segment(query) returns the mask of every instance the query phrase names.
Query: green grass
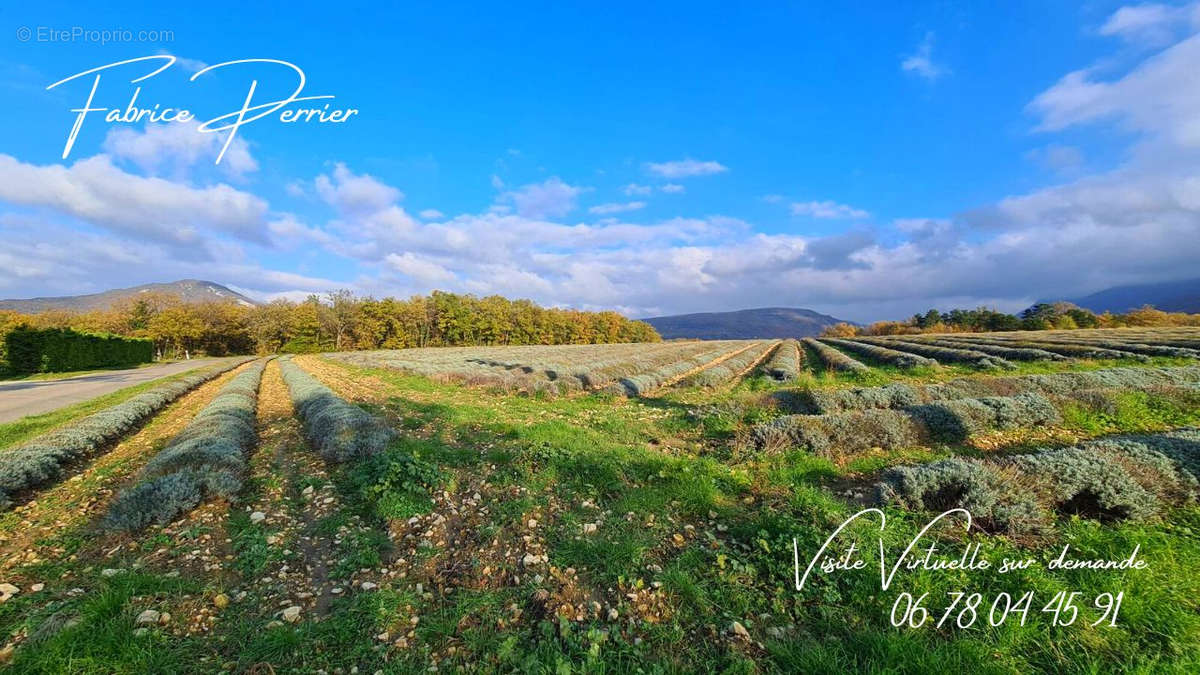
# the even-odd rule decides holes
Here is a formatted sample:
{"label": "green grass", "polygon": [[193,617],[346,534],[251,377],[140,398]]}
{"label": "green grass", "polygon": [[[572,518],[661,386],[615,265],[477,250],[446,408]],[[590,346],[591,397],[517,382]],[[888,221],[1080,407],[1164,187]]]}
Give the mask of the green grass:
{"label": "green grass", "polygon": [[[552,652],[542,650],[536,629],[493,636],[482,643],[534,671],[547,672],[563,666],[602,671],[687,669],[686,664],[704,664],[707,671],[923,672],[934,669],[971,669],[983,672],[1185,671],[1200,659],[1196,593],[1200,590],[1197,508],[1182,509],[1161,523],[1102,525],[1092,521],[1068,520],[1047,538],[1032,542],[987,538],[992,557],[1044,556],[1069,541],[1079,557],[1125,557],[1138,541],[1151,564],[1150,572],[1097,573],[1033,570],[993,578],[914,572],[902,590],[939,597],[960,589],[989,595],[1031,588],[1047,600],[1060,589],[1091,595],[1121,589],[1138,598],[1139,610],[1122,610],[1124,623],[1108,630],[1056,628],[1037,621],[1025,627],[976,627],[959,631],[894,629],[886,618],[897,591],[879,592],[877,574],[846,575],[798,593],[787,587],[791,577],[790,539],[799,538],[802,550],[812,550],[854,508],[832,495],[829,486],[842,476],[870,474],[895,463],[928,461],[969,449],[916,449],[856,459],[843,466],[800,453],[774,458],[736,457],[720,450],[758,411],[750,404],[773,384],[750,380],[721,395],[675,390],[657,399],[614,402],[590,396],[548,400],[488,394],[458,387],[434,385],[382,370],[351,370],[383,379],[395,392],[415,388],[444,402],[436,406],[395,397],[385,407],[415,427],[434,429],[452,468],[471,469],[452,448],[489,442],[496,449],[480,461],[504,461],[507,479],[567,504],[593,498],[611,514],[636,513],[634,520],[610,516],[592,538],[575,536],[592,514],[577,508],[564,511],[548,541],[552,564],[584,570],[594,589],[638,579],[659,581],[678,598],[671,622],[646,627],[638,644],[616,641],[609,626],[574,626],[568,635],[547,626],[559,642]],[[1200,421],[1200,410],[1184,409],[1152,394],[1123,396],[1114,415],[1068,415],[1068,427],[1098,433],[1168,428]],[[855,386],[901,379],[932,381],[977,373],[966,367],[814,377],[818,386]],[[744,652],[726,638],[725,628],[736,619],[761,639],[766,626],[784,626],[759,657]],[[924,523],[924,516],[889,510],[888,550],[912,538]],[[709,544],[676,551],[663,544],[686,521],[705,531]],[[539,500],[531,496],[522,502],[496,506],[495,520],[508,525]],[[1013,374],[1063,371],[1061,364],[1022,364]],[[698,420],[688,412],[700,400],[718,409]],[[605,640],[587,639],[587,631],[603,629]],[[1086,363],[1074,369],[1112,367],[1112,363]],[[865,546],[876,530],[861,528]],[[709,524],[712,511],[725,532]],[[466,610],[442,608],[460,619]]]}
{"label": "green grass", "polygon": [[[341,366],[357,380],[379,378],[384,396],[369,408],[403,432],[385,454],[347,467],[329,467],[340,507],[305,533],[321,540],[342,534],[329,575],[334,579],[386,565],[415,545],[410,570],[448,566],[453,580],[417,576],[336,600],[324,620],[267,628],[274,607],[234,604],[207,638],[130,637],[132,617],[148,598],[203,590],[199,583],[140,575],[47,604],[23,594],[0,606],[0,633],[34,629],[62,607],[87,619],[39,649],[21,648],[15,665],[28,672],[215,672],[224,664],[237,673],[267,662],[278,672],[427,671],[566,673],[952,672],[1003,673],[1190,672],[1200,663],[1200,506],[1179,507],[1157,522],[1113,523],[1067,518],[1037,538],[1011,539],[945,529],[932,538],[950,551],[978,541],[990,560],[1033,557],[1041,564],[1009,573],[903,570],[889,590],[880,590],[876,539],[893,559],[931,516],[888,508],[886,530],[867,520],[848,528],[840,543],[855,541],[867,569],[815,575],[801,593],[793,588],[792,541],[806,560],[839,524],[862,507],[842,494],[872,490],[870,476],[888,466],[981,452],[964,447],[914,448],[836,462],[797,451],[761,455],[737,448],[738,436],[763,415],[762,394],[781,385],[754,378],[720,393],[677,390],[644,400],[585,395],[556,398],[497,393],[374,369]],[[1027,625],[975,623],[971,628],[895,628],[888,614],[900,591],[927,596],[930,610],[943,607],[950,592],[965,591],[992,598],[1033,590],[1037,599]],[[1069,408],[1064,426],[1082,436],[1200,424],[1200,409],[1163,396],[1132,392],[1117,397],[1108,411]],[[457,563],[439,542],[388,541],[385,525],[435,511],[452,516],[440,494],[459,500],[479,487],[487,496],[482,521],[454,526],[470,548]],[[540,612],[539,591],[564,591],[545,568],[535,574],[519,565],[532,512],[552,569],[574,571],[571,601],[612,603],[619,616],[572,621]],[[1058,591],[1126,593],[1116,627],[1052,626],[1040,609]],[[236,503],[227,521],[237,575],[253,581],[280,555]],[[1043,565],[1066,544],[1077,558],[1124,558],[1138,545],[1147,569],[1122,571],[1050,570]],[[850,386],[893,379],[940,380],[974,371],[948,368],[926,372],[814,375],[799,386]],[[87,576],[105,561],[83,559],[37,568],[42,574]],[[374,636],[399,624],[414,631],[407,649],[388,651]],[[657,603],[643,610],[626,596],[656,589]],[[288,495],[324,480],[288,476]],[[499,560],[507,567],[487,579],[469,574]],[[730,637],[734,620],[751,632],[752,644]],[[1032,364],[1017,372],[1058,372],[1060,364]],[[486,558],[489,541],[498,540],[502,556]],[[1090,603],[1080,613],[1095,620]],[[143,551],[162,544],[147,538]]]}
{"label": "green grass", "polygon": [[1063,412],[1064,422],[1067,427],[1092,435],[1126,432],[1154,431],[1189,426],[1200,425],[1200,407],[1188,405],[1188,401],[1145,391],[1131,391],[1118,394],[1108,409],[1096,410],[1077,403],[1065,405]]}
{"label": "green grass", "polygon": [[137,384],[92,399],[43,414],[27,416],[9,423],[0,423],[0,449],[15,445],[75,420],[103,410],[165,383],[179,379],[196,372],[200,368]]}
{"label": "green grass", "polygon": [[[194,659],[207,650],[201,640],[170,638],[155,626],[144,636],[134,635],[135,619],[142,609],[153,608],[164,601],[177,600],[200,587],[193,581],[141,573],[125,573],[104,580],[84,594],[50,604],[28,614],[22,623],[25,630],[43,635],[34,648],[19,650],[12,667],[13,672],[32,673],[92,672],[184,672],[200,666]],[[6,602],[4,614],[10,614],[13,608]],[[34,598],[30,597],[21,601],[28,606]]]}

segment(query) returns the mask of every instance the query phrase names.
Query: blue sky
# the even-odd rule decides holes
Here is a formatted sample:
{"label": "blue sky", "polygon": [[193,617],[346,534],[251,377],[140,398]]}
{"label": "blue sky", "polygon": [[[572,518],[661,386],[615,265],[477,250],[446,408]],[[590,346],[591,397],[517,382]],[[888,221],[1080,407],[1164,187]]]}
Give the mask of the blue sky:
{"label": "blue sky", "polygon": [[[881,3],[853,9],[832,3],[652,3],[474,5],[408,4],[385,10],[376,3],[222,9],[151,5],[113,11],[49,2],[7,8],[0,45],[0,240],[0,297],[64,294],[187,277],[211,278],[264,299],[344,288],[379,296],[446,290],[525,297],[553,305],[617,309],[633,316],[778,305],[809,307],[857,321],[900,317],[931,307],[989,305],[1012,311],[1040,298],[1072,297],[1117,284],[1195,276],[1200,216],[1200,106],[1192,74],[1200,67],[1200,15],[1195,4],[1124,5],[1109,2]],[[68,159],[62,148],[94,75],[46,89],[54,81],[116,61],[161,54],[179,57],[168,69],[136,85],[129,82],[161,65],[143,61],[102,72],[93,106],[124,108],[138,85],[140,106],[188,107],[201,122],[238,109],[255,79],[259,102],[285,97],[295,86],[295,73],[279,64],[242,64],[189,77],[206,65],[253,58],[289,61],[306,74],[305,95],[334,95],[329,107],[358,110],[346,123],[283,124],[273,115],[240,128],[219,165],[213,163],[226,139],[188,124],[107,124],[100,113],[87,116]],[[100,45],[101,30],[123,32]]]}

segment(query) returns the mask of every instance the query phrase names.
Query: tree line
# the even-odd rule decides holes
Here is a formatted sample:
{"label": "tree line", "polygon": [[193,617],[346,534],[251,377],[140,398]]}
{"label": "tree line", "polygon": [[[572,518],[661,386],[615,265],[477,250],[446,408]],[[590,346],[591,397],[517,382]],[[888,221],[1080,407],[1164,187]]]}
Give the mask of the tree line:
{"label": "tree line", "polygon": [[0,310],[0,337],[19,324],[37,328],[58,328],[152,339],[159,358],[179,358],[202,354],[216,356],[232,354],[329,351],[446,346],[553,344],[581,344],[661,341],[659,334],[647,323],[626,318],[618,313],[541,307],[529,300],[512,300],[499,296],[480,297],[438,291],[408,299],[359,297],[346,290],[320,296],[313,295],[298,303],[282,299],[254,307],[231,300],[189,303],[170,293],[146,293],[120,302],[107,309],[77,313],[61,311],[27,314]]}
{"label": "tree line", "polygon": [[1200,314],[1176,313],[1161,311],[1149,305],[1124,313],[1106,312],[1099,314],[1067,302],[1038,303],[1017,314],[1004,313],[989,308],[940,310],[932,309],[903,321],[879,321],[864,327],[842,322],[826,328],[822,335],[830,337],[841,337],[932,333],[1061,330],[1092,328],[1113,328],[1143,326],[1200,326]]}

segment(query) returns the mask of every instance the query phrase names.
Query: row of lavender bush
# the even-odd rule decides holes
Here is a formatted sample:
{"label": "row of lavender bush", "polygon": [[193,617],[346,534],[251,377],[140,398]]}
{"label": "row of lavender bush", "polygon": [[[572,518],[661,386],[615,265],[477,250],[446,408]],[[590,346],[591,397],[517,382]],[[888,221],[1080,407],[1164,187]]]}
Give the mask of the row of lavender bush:
{"label": "row of lavender bush", "polygon": [[135,484],[118,495],[110,506],[105,519],[106,526],[114,530],[135,531],[152,524],[167,524],[211,496],[231,498],[240,490],[247,466],[247,456],[255,444],[257,395],[264,368],[269,359],[260,359],[232,378],[186,427],[146,464]]}
{"label": "row of lavender bush", "polygon": [[787,415],[754,425],[751,435],[755,446],[760,449],[800,448],[825,456],[862,452],[874,449],[896,449],[926,445],[932,441],[949,443],[958,442],[983,431],[1020,428],[1055,423],[1061,419],[1057,409],[1047,398],[1039,394],[1027,393],[1006,397],[987,397],[946,400],[898,409],[877,409],[821,415]]}
{"label": "row of lavender bush", "polygon": [[812,338],[803,338],[802,343],[816,353],[825,369],[840,372],[865,372],[869,370],[868,366],[850,357],[842,352]]}
{"label": "row of lavender bush", "polygon": [[1080,390],[1121,388],[1132,389],[1200,383],[1200,366],[1153,368],[1114,368],[1090,371],[979,378],[961,378],[938,384],[893,383],[881,386],[834,389],[785,390],[778,393],[777,397],[785,407],[796,413],[825,414],[870,409],[902,408],[935,401],[986,396],[1009,396],[1021,393],[1064,395]]}
{"label": "row of lavender bush", "polygon": [[393,432],[376,418],[360,408],[344,401],[331,390],[286,357],[279,364],[283,379],[288,387],[295,409],[303,424],[307,438],[320,455],[329,461],[343,462],[375,454],[386,448],[393,438]]}
{"label": "row of lavender bush", "polygon": [[764,369],[768,375],[779,381],[789,381],[797,379],[804,365],[805,357],[805,352],[796,339],[788,339],[781,342],[765,364]]}
{"label": "row of lavender bush", "polygon": [[977,525],[993,532],[1019,533],[1043,530],[1058,515],[1078,515],[1106,520],[1143,520],[1160,514],[1166,506],[1194,503],[1200,494],[1200,429],[1191,428],[1163,433],[1126,435],[1086,442],[1076,447],[1049,449],[995,460],[952,458],[918,466],[904,466],[887,470],[877,488],[878,501],[913,510],[943,512],[952,508],[967,508]]}
{"label": "row of lavender bush", "polygon": [[832,338],[824,338],[824,342],[889,365],[904,369],[938,365],[937,360],[879,345],[856,341]]}
{"label": "row of lavender bush", "polygon": [[184,394],[198,386],[246,362],[248,358],[231,360],[167,382],[104,410],[71,422],[0,454],[0,504],[7,506],[15,493],[47,484],[55,480],[61,475],[64,465],[73,460],[86,456],[119,439]]}

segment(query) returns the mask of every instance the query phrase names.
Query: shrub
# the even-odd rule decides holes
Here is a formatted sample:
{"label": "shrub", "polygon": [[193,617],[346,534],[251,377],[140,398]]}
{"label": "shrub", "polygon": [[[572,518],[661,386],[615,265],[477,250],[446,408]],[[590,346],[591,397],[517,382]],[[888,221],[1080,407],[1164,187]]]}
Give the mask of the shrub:
{"label": "shrub", "polygon": [[113,406],[46,433],[0,455],[0,492],[6,499],[17,492],[39,486],[57,479],[66,463],[89,454],[118,439],[185,393],[231,369],[244,363],[249,359],[240,359],[226,363],[168,382]]}
{"label": "shrub", "polygon": [[[624,394],[629,392],[617,382],[622,378],[639,378],[657,388],[661,382],[654,379],[654,371],[665,368],[663,381],[703,365],[733,349],[746,347],[746,341],[725,341],[711,342],[689,341],[651,344],[603,344],[467,347],[441,347],[328,354],[328,358],[366,367],[383,367],[431,377],[439,381],[491,387],[509,391],[545,392],[555,394],[586,390]],[[675,364],[686,365],[682,370],[673,370]],[[706,353],[708,358],[696,360]]]}
{"label": "shrub", "polygon": [[281,372],[309,440],[320,455],[331,462],[343,462],[375,454],[387,447],[393,438],[392,432],[377,419],[358,407],[347,403],[289,359],[280,361]]}
{"label": "shrub", "polygon": [[1100,348],[1088,345],[1041,341],[1032,339],[1022,340],[989,336],[985,338],[973,339],[964,342],[971,346],[978,344],[988,344],[1000,346],[1037,349],[1075,358],[1090,359],[1131,359],[1141,361],[1148,361],[1149,357],[1131,352]]}
{"label": "shrub", "polygon": [[717,347],[687,357],[662,364],[650,370],[622,378],[605,388],[605,391],[619,395],[640,396],[666,384],[692,370],[703,367],[732,351],[739,352],[748,349],[752,346],[740,341],[720,342]]}
{"label": "shrub", "polygon": [[119,496],[110,508],[106,516],[106,524],[111,528],[131,532],[140,530],[152,524],[164,524],[170,522],[176,514],[186,513],[200,504],[203,498],[202,479],[191,471],[181,471],[141,482]]}
{"label": "shrub", "polygon": [[85,333],[63,328],[36,329],[28,326],[18,326],[5,335],[5,354],[8,370],[13,373],[62,372],[114,366],[132,365],[151,362],[154,356],[153,341],[146,339],[131,338],[99,333]]}
{"label": "shrub", "polygon": [[873,344],[869,344],[852,340],[847,340],[832,338],[824,338],[823,342],[854,352],[896,367],[905,369],[924,366],[934,366],[938,364],[936,360],[909,353],[904,352]]}
{"label": "shrub", "polygon": [[1061,418],[1056,408],[1042,394],[1026,393],[1010,397],[994,397],[968,398],[924,404],[907,408],[908,412],[917,418],[926,428],[931,438],[946,442],[958,442],[983,431],[998,429],[1013,429],[1060,422]]}
{"label": "shrub", "polygon": [[1182,386],[1190,392],[1195,384],[1200,382],[1200,366],[1163,368],[1115,368],[1081,372],[979,378],[975,377],[960,378],[943,383],[926,385],[892,383],[884,386],[837,389],[784,390],[775,394],[775,398],[787,409],[800,413],[823,414],[875,408],[902,408],[928,402],[994,396],[1011,396],[1023,393],[1036,393],[1059,396],[1077,396],[1088,390],[1151,390],[1164,387],[1171,388],[1173,396],[1182,396],[1175,390]]}
{"label": "shrub", "polygon": [[256,441],[255,420],[258,389],[267,358],[256,362],[230,380],[210,403],[144,467],[136,484],[118,495],[105,518],[105,526],[114,530],[135,531],[152,524],[166,525],[210,496],[232,497],[240,490],[246,469],[246,457]]}
{"label": "shrub", "polygon": [[803,364],[805,352],[796,340],[788,339],[781,342],[765,364],[764,369],[768,375],[780,381],[788,381],[797,379]]}
{"label": "shrub", "polygon": [[936,359],[941,362],[950,362],[967,363],[982,368],[1003,368],[1010,369],[1016,367],[1005,359],[969,349],[937,346],[918,342],[878,338],[858,338],[862,341],[871,344],[913,353]]}
{"label": "shrub", "polygon": [[795,447],[805,449],[819,455],[828,456],[867,451],[874,448],[888,449],[919,446],[927,440],[922,429],[912,417],[901,411],[880,409],[828,415],[787,415],[755,425],[750,435],[757,449],[774,450]]}
{"label": "shrub", "polygon": [[865,372],[869,370],[868,366],[850,357],[836,349],[811,338],[803,338],[803,344],[814,350],[817,354],[826,369],[841,372]]}
{"label": "shrub", "polygon": [[1073,448],[1046,449],[993,461],[956,458],[918,466],[896,467],[885,473],[876,490],[880,502],[909,509],[942,512],[951,508],[965,508],[994,531],[1022,532],[1034,529],[1057,513],[1105,520],[1150,518],[1161,512],[1164,505],[1193,503],[1200,494],[1196,471],[1200,469],[1200,429],[1185,429],[1168,433],[1126,435],[1090,441]]}
{"label": "shrub", "polygon": [[1065,356],[1041,349],[1000,346],[965,340],[961,341],[934,339],[932,340],[925,340],[921,342],[936,346],[952,348],[961,348],[965,345],[975,351],[1009,360],[1022,361],[1037,361],[1041,360],[1062,361],[1069,360]]}
{"label": "shrub", "polygon": [[881,408],[902,408],[919,404],[925,400],[917,386],[903,383],[891,383],[880,387],[863,387],[839,389],[809,389],[800,391],[780,392],[777,397],[794,412],[812,414],[826,414],[858,410]]}
{"label": "shrub", "polygon": [[751,369],[768,355],[775,343],[769,342],[764,342],[754,346],[716,364],[706,368],[684,379],[680,384],[684,386],[694,386],[711,387],[718,386],[737,378],[745,372]]}
{"label": "shrub", "polygon": [[1159,356],[1181,358],[1200,358],[1200,350],[1192,348],[1164,345],[1149,344],[1138,342],[1126,342],[1114,340],[1094,339],[1085,339],[1076,342],[1084,345],[1129,352],[1151,356]]}
{"label": "shrub", "polygon": [[1132,455],[1139,455],[1146,452],[1159,454],[1166,458],[1176,470],[1196,480],[1200,480],[1200,429],[1186,428],[1168,432],[1155,434],[1131,434],[1114,436],[1085,443],[1083,447],[1104,449],[1114,452],[1120,452]]}
{"label": "shrub", "polygon": [[1012,489],[1012,476],[987,463],[959,458],[951,458],[919,466],[903,466],[889,469],[876,487],[877,500],[883,504],[892,504],[911,510],[921,510],[941,513],[956,508],[966,508],[971,514],[974,522],[985,530],[997,532],[1022,532],[1040,529],[1046,519],[1031,493]]}
{"label": "shrub", "polygon": [[991,397],[957,400],[911,406],[900,410],[882,408],[822,415],[786,415],[757,424],[752,428],[751,437],[757,448],[770,450],[788,447],[801,447],[823,456],[866,451],[874,448],[895,449],[924,445],[930,441],[959,442],[982,431],[1016,428],[1060,421],[1059,413],[1045,397],[1035,394],[1022,394],[1014,397]]}
{"label": "shrub", "polygon": [[1200,350],[1200,339],[1175,338],[1171,337],[1147,336],[1140,336],[1139,340],[1155,345],[1164,346],[1169,346],[1196,350]]}
{"label": "shrub", "polygon": [[1040,484],[1044,500],[1061,513],[1107,520],[1126,519],[1142,520],[1157,513],[1159,506],[1157,496],[1137,483],[1121,463],[1115,462],[1106,454],[1083,448],[1062,448],[1014,457],[1008,461],[1021,472],[1031,477]]}

